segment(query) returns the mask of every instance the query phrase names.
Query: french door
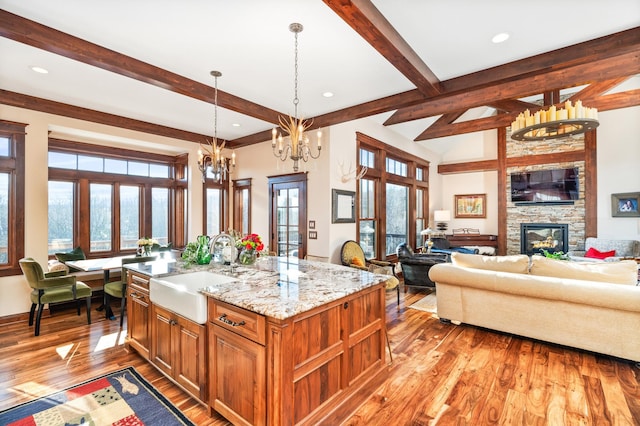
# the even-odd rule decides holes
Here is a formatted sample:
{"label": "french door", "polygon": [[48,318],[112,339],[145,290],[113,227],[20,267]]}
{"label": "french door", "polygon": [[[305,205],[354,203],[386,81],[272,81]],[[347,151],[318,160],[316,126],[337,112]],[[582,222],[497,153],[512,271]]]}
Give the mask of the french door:
{"label": "french door", "polygon": [[306,172],[269,178],[270,222],[270,251],[279,256],[290,256],[302,258],[306,255],[307,247],[306,234],[307,230],[306,223],[307,215],[306,208],[307,178]]}

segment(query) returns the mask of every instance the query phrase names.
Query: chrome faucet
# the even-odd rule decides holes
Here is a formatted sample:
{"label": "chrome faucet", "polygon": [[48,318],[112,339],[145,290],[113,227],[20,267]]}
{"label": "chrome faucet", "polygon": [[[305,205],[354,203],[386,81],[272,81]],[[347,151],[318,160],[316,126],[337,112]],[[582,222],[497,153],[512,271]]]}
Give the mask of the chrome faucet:
{"label": "chrome faucet", "polygon": [[[231,264],[231,272],[233,272],[233,265],[235,262],[237,255],[236,241],[234,237],[226,233],[220,233],[210,240],[209,249],[213,259],[216,263],[225,264]],[[216,251],[216,245],[220,239],[226,239],[226,244],[222,242],[221,243],[222,248],[218,251]]]}

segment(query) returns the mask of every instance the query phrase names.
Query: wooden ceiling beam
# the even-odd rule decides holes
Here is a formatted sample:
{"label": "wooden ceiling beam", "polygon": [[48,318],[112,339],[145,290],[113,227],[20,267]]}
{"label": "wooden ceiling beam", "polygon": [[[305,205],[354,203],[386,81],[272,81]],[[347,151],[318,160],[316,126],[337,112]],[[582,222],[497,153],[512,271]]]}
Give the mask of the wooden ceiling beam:
{"label": "wooden ceiling beam", "polygon": [[435,96],[441,93],[440,82],[438,78],[374,5],[370,0],[323,0],[329,7],[359,34],[409,80],[417,87],[418,91],[427,97]]}
{"label": "wooden ceiling beam", "polygon": [[210,136],[191,132],[111,114],[44,99],[0,89],[0,104],[12,106],[87,121],[161,136],[200,143],[204,143]]}
{"label": "wooden ceiling beam", "polygon": [[629,79],[629,77],[620,77],[622,78],[613,79],[600,82],[593,83],[571,96],[568,100],[575,101],[595,98],[612,89]]}
{"label": "wooden ceiling beam", "polygon": [[[215,88],[187,78],[87,41],[0,9],[0,36],[112,72],[202,101],[214,104]],[[272,123],[277,123],[279,115],[285,115],[276,111],[222,91],[218,89],[218,106]]]}
{"label": "wooden ceiling beam", "polygon": [[414,139],[414,141],[420,141],[444,137],[475,132],[495,129],[499,127],[506,127],[510,125],[515,114],[498,114],[500,115],[487,117],[455,123],[437,128],[430,126]]}
{"label": "wooden ceiling beam", "polygon": [[[414,141],[420,141],[450,136],[494,129],[501,127],[508,127],[520,111],[513,111],[515,112],[499,114],[494,116],[460,122],[438,127],[431,126],[421,133]],[[594,107],[601,111],[606,111],[621,108],[636,106],[640,105],[640,89],[633,90],[606,95],[595,98],[580,98],[587,101],[589,107]],[[531,104],[528,108],[533,114],[538,110],[549,107]],[[562,107],[563,103],[557,103],[556,107]]]}
{"label": "wooden ceiling beam", "polygon": [[[424,97],[421,93],[414,89],[409,91],[350,107],[320,115],[312,118],[313,123],[309,130],[321,128],[378,114],[383,113],[397,109],[397,105],[414,105],[424,101]],[[229,147],[236,148],[266,141],[271,139],[271,130],[266,130],[250,135],[235,139],[229,142]]]}
{"label": "wooden ceiling beam", "polygon": [[525,110],[528,108],[537,107],[538,105],[528,102],[523,101],[516,99],[507,99],[503,100],[500,100],[493,102],[487,104],[487,106],[492,107],[498,110],[505,112],[520,112]]}
{"label": "wooden ceiling beam", "polygon": [[614,58],[609,58],[556,71],[552,71],[522,78],[516,81],[503,82],[499,81],[494,84],[451,94],[444,94],[416,106],[404,108],[399,110],[386,120],[385,125],[392,125],[454,111],[481,106],[497,101],[534,95],[560,87],[564,88],[573,87],[599,81],[631,76],[640,73],[640,49],[634,52],[624,54]]}

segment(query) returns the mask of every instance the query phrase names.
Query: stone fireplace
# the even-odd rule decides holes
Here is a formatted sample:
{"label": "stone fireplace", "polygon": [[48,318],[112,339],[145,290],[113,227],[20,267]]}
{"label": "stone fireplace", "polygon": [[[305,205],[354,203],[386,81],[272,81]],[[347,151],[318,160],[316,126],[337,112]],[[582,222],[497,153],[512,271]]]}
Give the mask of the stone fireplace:
{"label": "stone fireplace", "polygon": [[[506,168],[506,231],[506,254],[516,254],[528,251],[523,249],[523,243],[521,224],[538,225],[547,225],[568,224],[568,230],[564,230],[564,237],[560,240],[563,248],[555,248],[566,253],[571,251],[584,250],[585,230],[585,164],[584,160],[554,162],[554,156],[559,153],[576,152],[584,151],[585,147],[583,136],[554,139],[545,141],[514,141],[510,139],[510,133],[508,128],[506,150],[508,161],[514,164]],[[579,173],[579,197],[572,205],[560,205],[541,203],[533,205],[518,205],[511,201],[511,187],[509,177],[511,173],[538,170],[571,168],[578,167]],[[537,161],[530,163],[530,157],[547,157],[550,161],[544,163]],[[549,235],[544,235],[545,240]]]}
{"label": "stone fireplace", "polygon": [[531,255],[540,253],[544,250],[552,253],[561,251],[565,253],[569,252],[568,224],[546,223],[529,223],[520,225],[521,254]]}

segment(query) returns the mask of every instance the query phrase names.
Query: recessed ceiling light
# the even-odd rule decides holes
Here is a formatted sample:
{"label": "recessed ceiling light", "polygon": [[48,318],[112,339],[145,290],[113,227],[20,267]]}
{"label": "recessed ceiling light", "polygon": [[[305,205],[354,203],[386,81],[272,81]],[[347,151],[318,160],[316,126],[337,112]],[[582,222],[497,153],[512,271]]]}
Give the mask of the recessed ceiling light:
{"label": "recessed ceiling light", "polygon": [[232,123],[232,126],[235,127],[241,127],[241,124],[237,123]]}
{"label": "recessed ceiling light", "polygon": [[32,71],[43,74],[47,74],[49,72],[47,69],[40,67],[36,66],[32,66],[31,69]]}
{"label": "recessed ceiling light", "polygon": [[496,34],[492,39],[492,42],[498,44],[496,43],[501,43],[507,40],[510,36],[508,33],[498,33],[500,34]]}
{"label": "recessed ceiling light", "polygon": [[329,92],[327,91],[322,94],[325,98],[329,98],[334,96],[335,95],[331,92]]}

